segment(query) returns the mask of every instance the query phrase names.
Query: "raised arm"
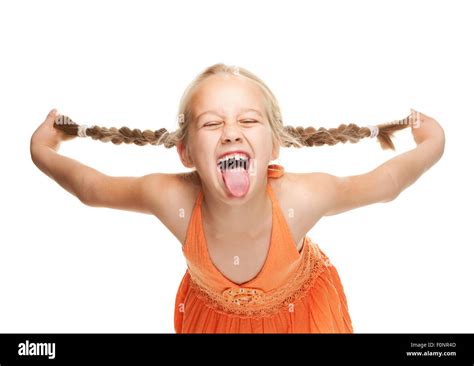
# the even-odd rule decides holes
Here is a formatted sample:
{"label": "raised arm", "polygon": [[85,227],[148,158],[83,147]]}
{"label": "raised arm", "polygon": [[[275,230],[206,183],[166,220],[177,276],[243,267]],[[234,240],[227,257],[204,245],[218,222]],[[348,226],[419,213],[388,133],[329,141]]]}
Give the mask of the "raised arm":
{"label": "raised arm", "polygon": [[30,144],[31,157],[37,167],[66,190],[75,196],[84,204],[95,207],[105,207],[159,215],[160,203],[159,195],[156,195],[156,199],[150,199],[149,194],[152,190],[148,188],[153,184],[157,187],[166,186],[166,182],[171,179],[168,174],[152,174],[141,177],[111,177],[100,172],[71,158],[61,155],[58,152],[61,142],[74,138],[54,128],[55,111],[53,109],[44,121],[33,134]]}
{"label": "raised arm", "polygon": [[36,130],[33,134],[30,141],[30,152],[32,160],[39,169],[69,192],[83,202],[85,195],[85,182],[94,170],[77,161],[61,155],[57,153],[59,149],[61,142],[74,138],[73,136],[69,136],[54,128],[54,120],[56,116],[56,110],[51,110],[46,119]]}
{"label": "raised arm", "polygon": [[419,124],[412,125],[412,134],[417,145],[414,149],[395,157],[383,164],[394,183],[396,197],[404,190],[416,181],[419,177],[440,160],[444,153],[445,143],[445,137],[444,130],[436,120],[419,112]]}
{"label": "raised arm", "polygon": [[308,191],[312,192],[312,201],[318,204],[314,216],[329,216],[370,204],[381,202],[388,202],[394,200],[401,192],[412,184],[441,158],[444,152],[445,138],[443,128],[433,119],[421,113],[419,124],[412,125],[411,130],[417,146],[413,149],[397,156],[389,160],[370,172],[364,174],[345,177],[338,177],[323,173],[312,173],[308,175],[307,182]]}

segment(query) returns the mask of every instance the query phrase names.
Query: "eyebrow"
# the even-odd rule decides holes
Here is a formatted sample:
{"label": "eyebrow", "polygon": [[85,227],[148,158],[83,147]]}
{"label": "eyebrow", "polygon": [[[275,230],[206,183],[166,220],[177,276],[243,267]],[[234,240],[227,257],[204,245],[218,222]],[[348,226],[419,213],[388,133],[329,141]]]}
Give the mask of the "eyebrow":
{"label": "eyebrow", "polygon": [[[209,110],[201,113],[196,117],[196,121],[198,121],[202,116],[206,114],[210,114],[219,115],[218,112],[218,111],[213,110]],[[241,109],[240,113],[253,112],[257,113],[260,117],[263,117],[260,111],[255,109],[249,108],[244,108],[246,109]]]}

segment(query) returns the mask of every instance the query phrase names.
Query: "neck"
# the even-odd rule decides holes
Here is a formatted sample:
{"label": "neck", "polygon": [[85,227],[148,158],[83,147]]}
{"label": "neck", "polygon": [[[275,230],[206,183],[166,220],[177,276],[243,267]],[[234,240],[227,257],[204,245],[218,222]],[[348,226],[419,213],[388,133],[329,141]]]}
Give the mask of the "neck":
{"label": "neck", "polygon": [[267,221],[268,215],[272,213],[271,202],[266,190],[267,181],[261,188],[256,190],[255,194],[244,203],[237,205],[228,204],[213,196],[203,185],[203,192],[204,194],[201,209],[202,215],[213,235],[229,237],[229,234],[236,237],[244,237],[254,234],[263,223]]}

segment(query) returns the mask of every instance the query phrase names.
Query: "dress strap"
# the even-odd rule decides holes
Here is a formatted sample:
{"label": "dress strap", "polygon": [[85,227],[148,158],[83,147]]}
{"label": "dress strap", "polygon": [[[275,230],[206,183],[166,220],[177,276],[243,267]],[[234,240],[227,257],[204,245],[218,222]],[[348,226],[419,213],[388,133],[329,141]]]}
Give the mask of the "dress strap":
{"label": "dress strap", "polygon": [[280,178],[284,173],[284,167],[280,165],[276,164],[270,164],[269,166],[268,164],[267,172],[268,178]]}

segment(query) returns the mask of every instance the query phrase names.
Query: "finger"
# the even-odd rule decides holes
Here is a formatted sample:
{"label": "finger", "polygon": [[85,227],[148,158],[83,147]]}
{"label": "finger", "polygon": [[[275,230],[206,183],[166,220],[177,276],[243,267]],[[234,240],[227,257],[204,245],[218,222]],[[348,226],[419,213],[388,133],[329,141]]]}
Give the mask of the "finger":
{"label": "finger", "polygon": [[58,109],[52,109],[48,114],[46,118],[45,122],[47,122],[51,125],[53,125],[54,122],[57,115],[58,115],[57,110]]}
{"label": "finger", "polygon": [[421,119],[420,117],[421,113],[411,108],[411,116],[410,114],[411,121],[411,125],[412,129],[417,128],[419,128],[421,123]]}
{"label": "finger", "polygon": [[47,118],[55,118],[57,114],[57,109],[52,109],[48,114]]}

